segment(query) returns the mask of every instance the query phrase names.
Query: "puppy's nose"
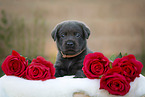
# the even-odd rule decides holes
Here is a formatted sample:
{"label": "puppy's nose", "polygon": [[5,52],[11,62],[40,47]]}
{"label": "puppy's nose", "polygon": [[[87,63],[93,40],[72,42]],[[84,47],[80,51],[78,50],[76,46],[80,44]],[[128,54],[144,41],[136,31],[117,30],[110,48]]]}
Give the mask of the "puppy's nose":
{"label": "puppy's nose", "polygon": [[71,41],[67,41],[66,44],[67,46],[72,47],[74,46],[74,43]]}

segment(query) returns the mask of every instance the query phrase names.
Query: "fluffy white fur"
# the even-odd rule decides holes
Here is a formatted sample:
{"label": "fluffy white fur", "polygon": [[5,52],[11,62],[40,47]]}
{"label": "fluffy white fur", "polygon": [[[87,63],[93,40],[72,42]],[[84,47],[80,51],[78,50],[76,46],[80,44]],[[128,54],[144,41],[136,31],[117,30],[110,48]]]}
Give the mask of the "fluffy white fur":
{"label": "fluffy white fur", "polygon": [[[78,92],[83,92],[88,95],[90,96],[97,97],[120,97],[109,94],[107,90],[99,90],[100,84],[100,80],[98,79],[93,79],[93,80],[86,78],[80,79],[82,78],[73,78],[73,76],[67,76],[59,78],[47,80],[45,81],[39,81],[25,80],[27,79],[20,78],[13,76],[6,76],[6,75],[0,78],[0,97],[73,97],[73,93]],[[139,97],[145,95],[145,77],[142,75],[140,75],[140,77],[135,79],[135,81],[130,83],[131,87],[130,91],[123,97]]]}

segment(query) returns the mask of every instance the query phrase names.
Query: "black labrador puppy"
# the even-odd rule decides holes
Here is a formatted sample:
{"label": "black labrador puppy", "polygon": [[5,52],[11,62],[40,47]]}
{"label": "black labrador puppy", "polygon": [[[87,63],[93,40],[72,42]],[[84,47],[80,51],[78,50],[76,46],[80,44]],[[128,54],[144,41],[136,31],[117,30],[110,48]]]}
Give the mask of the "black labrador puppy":
{"label": "black labrador puppy", "polygon": [[75,77],[85,77],[85,76],[82,70],[83,65],[83,61],[85,57],[88,53],[92,53],[92,51],[91,51],[87,48],[87,44],[86,39],[88,39],[90,34],[90,30],[89,29],[84,23],[77,21],[64,21],[56,26],[52,32],[52,37],[56,42],[58,50],[58,53],[55,65],[56,71],[55,76],[57,77],[61,77],[67,75],[75,75]]}

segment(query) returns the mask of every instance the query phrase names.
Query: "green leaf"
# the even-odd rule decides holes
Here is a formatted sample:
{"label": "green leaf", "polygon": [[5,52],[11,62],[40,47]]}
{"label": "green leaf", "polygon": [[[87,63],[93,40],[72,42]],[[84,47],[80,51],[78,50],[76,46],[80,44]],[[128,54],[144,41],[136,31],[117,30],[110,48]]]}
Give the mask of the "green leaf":
{"label": "green leaf", "polygon": [[122,58],[122,53],[120,52],[118,56],[115,58]]}
{"label": "green leaf", "polygon": [[116,55],[114,53],[110,58],[109,60],[113,61],[112,62],[116,59]]}
{"label": "green leaf", "polygon": [[30,65],[32,61],[33,60],[27,57],[24,58],[27,60],[28,60],[28,65]]}
{"label": "green leaf", "polygon": [[99,79],[101,79],[103,75],[101,75],[100,74]]}
{"label": "green leaf", "polygon": [[127,56],[129,54],[125,53],[124,56]]}
{"label": "green leaf", "polygon": [[112,62],[109,63],[110,68],[112,68]]}
{"label": "green leaf", "polygon": [[27,58],[28,62],[28,65],[30,65],[32,61],[31,59]]}

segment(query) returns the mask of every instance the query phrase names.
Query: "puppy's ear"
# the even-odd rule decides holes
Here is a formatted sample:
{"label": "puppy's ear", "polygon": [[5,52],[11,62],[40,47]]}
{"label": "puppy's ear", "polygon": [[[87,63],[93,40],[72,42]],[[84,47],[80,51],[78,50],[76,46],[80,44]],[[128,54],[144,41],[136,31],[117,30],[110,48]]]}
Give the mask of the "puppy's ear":
{"label": "puppy's ear", "polygon": [[58,31],[59,31],[61,24],[60,24],[56,25],[56,26],[52,31],[51,35],[55,42],[56,40]]}
{"label": "puppy's ear", "polygon": [[90,35],[90,32],[89,27],[88,27],[83,23],[81,23],[81,26],[83,30],[85,38],[88,39]]}

